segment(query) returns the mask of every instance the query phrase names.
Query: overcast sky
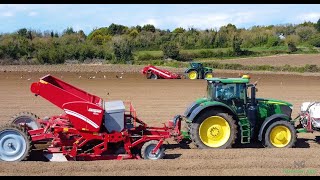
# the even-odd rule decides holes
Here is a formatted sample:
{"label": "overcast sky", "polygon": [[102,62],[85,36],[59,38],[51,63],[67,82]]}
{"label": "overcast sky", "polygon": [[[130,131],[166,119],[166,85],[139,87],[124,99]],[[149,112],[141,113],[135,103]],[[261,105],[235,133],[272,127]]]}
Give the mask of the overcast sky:
{"label": "overcast sky", "polygon": [[32,4],[20,5],[16,4],[10,5],[4,4],[0,4],[0,33],[13,32],[23,27],[38,30],[51,30],[61,32],[68,27],[72,27],[76,30],[82,29],[87,34],[95,28],[108,26],[112,23],[121,24],[127,26],[132,26],[148,24],[152,24],[161,29],[168,29],[172,30],[177,27],[182,27],[187,28],[192,27],[201,29],[212,28],[218,28],[229,23],[235,24],[238,28],[248,28],[254,25],[271,25],[291,23],[295,24],[307,21],[316,22],[320,17],[320,4],[269,4],[265,5],[257,4],[206,4],[149,4],[128,4],[124,5],[110,4],[56,4],[52,5],[46,4]]}

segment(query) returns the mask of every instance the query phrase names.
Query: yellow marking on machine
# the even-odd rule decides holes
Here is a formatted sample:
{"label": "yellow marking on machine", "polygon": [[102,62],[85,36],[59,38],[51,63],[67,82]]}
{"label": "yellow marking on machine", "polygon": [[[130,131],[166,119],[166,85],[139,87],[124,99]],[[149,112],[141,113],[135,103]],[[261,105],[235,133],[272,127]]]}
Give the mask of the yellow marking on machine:
{"label": "yellow marking on machine", "polygon": [[49,83],[43,80],[40,80],[40,83],[44,84],[48,84]]}
{"label": "yellow marking on machine", "polygon": [[89,131],[89,129],[83,128],[81,129],[84,131]]}
{"label": "yellow marking on machine", "polygon": [[67,128],[63,128],[63,132],[68,132],[69,129]]}
{"label": "yellow marking on machine", "polygon": [[97,132],[93,132],[93,135],[98,135],[98,133]]}

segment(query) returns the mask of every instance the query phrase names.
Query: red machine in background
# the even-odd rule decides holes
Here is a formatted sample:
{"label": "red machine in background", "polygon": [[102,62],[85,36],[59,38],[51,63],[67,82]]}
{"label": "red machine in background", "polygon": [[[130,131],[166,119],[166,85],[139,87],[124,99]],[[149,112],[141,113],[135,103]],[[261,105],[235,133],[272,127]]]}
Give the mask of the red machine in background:
{"label": "red machine in background", "polygon": [[143,74],[146,75],[147,79],[179,79],[183,78],[183,76],[163,69],[160,69],[154,66],[150,65],[149,65],[145,67],[141,70],[142,75]]}
{"label": "red machine in background", "polygon": [[164,155],[164,151],[163,142],[168,138],[173,138],[178,142],[182,140],[181,131],[181,117],[177,116],[162,127],[150,127],[136,116],[136,112],[131,103],[125,103],[122,101],[106,101],[97,96],[93,95],[50,75],[47,75],[31,85],[31,92],[37,96],[41,96],[63,110],[64,114],[53,116],[46,118],[40,118],[31,113],[25,112],[19,114],[13,117],[11,124],[4,126],[0,128],[0,161],[19,161],[28,159],[30,152],[34,149],[34,144],[46,142],[50,145],[44,150],[45,155],[48,159],[59,160],[86,160],[109,159],[130,159],[134,158],[155,159],[161,159]]}

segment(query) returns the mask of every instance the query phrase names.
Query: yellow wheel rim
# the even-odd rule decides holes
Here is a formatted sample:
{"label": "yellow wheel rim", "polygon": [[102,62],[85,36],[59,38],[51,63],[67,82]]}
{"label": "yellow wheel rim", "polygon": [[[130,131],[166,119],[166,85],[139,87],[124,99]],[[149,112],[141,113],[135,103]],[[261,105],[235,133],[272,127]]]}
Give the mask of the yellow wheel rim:
{"label": "yellow wheel rim", "polygon": [[197,79],[197,72],[195,71],[190,71],[188,74],[189,79]]}
{"label": "yellow wheel rim", "polygon": [[231,133],[230,127],[227,121],[223,118],[219,116],[211,116],[204,120],[201,124],[199,128],[199,133],[201,141],[206,145],[213,148],[217,148],[223,146],[229,140]]}
{"label": "yellow wheel rim", "polygon": [[271,130],[270,135],[270,141],[272,145],[279,148],[287,146],[290,143],[291,139],[291,133],[289,128],[285,126],[281,125],[277,126],[276,126]]}
{"label": "yellow wheel rim", "polygon": [[205,76],[205,78],[212,78],[213,77],[212,73],[207,73]]}

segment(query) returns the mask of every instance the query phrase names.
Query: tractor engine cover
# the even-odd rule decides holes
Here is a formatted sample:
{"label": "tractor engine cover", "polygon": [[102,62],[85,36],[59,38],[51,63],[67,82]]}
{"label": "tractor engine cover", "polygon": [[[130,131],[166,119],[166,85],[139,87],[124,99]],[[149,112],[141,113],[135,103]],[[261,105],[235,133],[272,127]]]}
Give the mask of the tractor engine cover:
{"label": "tractor engine cover", "polygon": [[125,110],[125,106],[123,102],[123,101],[118,100],[120,101],[113,101],[105,102],[104,106],[105,112],[104,125],[109,133],[113,132],[111,131],[121,132],[124,128],[125,124],[124,117]]}

